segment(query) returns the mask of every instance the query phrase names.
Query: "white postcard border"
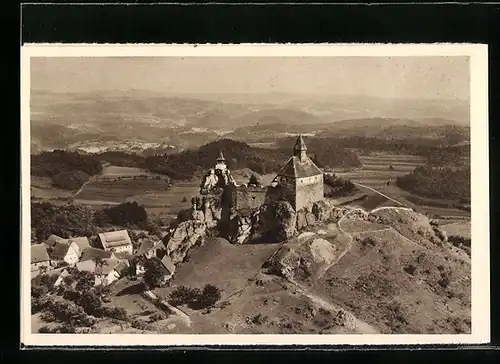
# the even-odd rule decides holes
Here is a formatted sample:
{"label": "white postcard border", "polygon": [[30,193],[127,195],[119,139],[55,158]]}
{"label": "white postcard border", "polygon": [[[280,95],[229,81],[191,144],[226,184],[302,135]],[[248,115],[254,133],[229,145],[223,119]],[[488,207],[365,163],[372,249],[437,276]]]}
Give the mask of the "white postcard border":
{"label": "white postcard border", "polygon": [[[183,346],[224,345],[403,345],[426,344],[471,344],[488,343],[490,339],[489,220],[488,79],[487,45],[475,44],[435,44],[243,44],[239,45],[137,44],[118,45],[104,44],[25,44],[21,50],[21,266],[21,297],[21,343],[27,346]],[[471,234],[473,243],[471,260],[472,328],[470,335],[276,335],[182,335],[166,334],[162,335],[112,334],[31,334],[30,293],[30,240],[30,61],[30,57],[340,57],[345,56],[375,57],[426,56],[470,56],[471,150]]]}

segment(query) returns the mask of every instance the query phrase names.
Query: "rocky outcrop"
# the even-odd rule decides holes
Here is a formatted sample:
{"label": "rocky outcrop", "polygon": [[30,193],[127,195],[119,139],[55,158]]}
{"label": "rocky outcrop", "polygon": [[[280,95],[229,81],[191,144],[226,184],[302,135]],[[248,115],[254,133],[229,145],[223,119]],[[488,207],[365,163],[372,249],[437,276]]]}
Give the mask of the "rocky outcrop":
{"label": "rocky outcrop", "polygon": [[313,204],[309,207],[302,209],[297,212],[297,222],[296,227],[298,231],[303,230],[308,227],[313,227],[319,223],[328,222],[336,222],[341,218],[347,213],[348,209],[341,207],[336,207],[328,201],[320,201]]}
{"label": "rocky outcrop", "polygon": [[189,249],[198,244],[202,244],[206,234],[207,228],[206,224],[201,221],[190,220],[180,223],[171,233],[164,237],[163,242],[166,247],[167,253],[170,257],[173,263],[175,264],[183,261]]}

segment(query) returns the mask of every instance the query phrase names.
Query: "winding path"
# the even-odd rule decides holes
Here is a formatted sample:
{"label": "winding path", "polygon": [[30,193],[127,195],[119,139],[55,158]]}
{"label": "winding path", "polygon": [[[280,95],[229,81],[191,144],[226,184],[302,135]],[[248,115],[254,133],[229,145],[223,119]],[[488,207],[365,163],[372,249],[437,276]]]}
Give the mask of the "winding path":
{"label": "winding path", "polygon": [[[189,316],[184,312],[176,307],[169,304],[166,300],[161,299],[160,298],[159,303],[165,306],[173,312],[180,318],[187,327],[191,327],[191,320]],[[158,300],[158,296],[151,291],[148,290],[143,292],[145,296],[149,299],[154,302],[154,301]]]}
{"label": "winding path", "polygon": [[100,174],[92,176],[84,183],[83,183],[81,187],[74,193],[73,197],[75,197],[80,194],[85,186],[90,183],[96,180],[100,175]]}
{"label": "winding path", "polygon": [[351,182],[355,185],[364,188],[368,189],[388,199],[389,200],[394,202],[400,205],[400,206],[404,206],[404,204],[388,196],[373,188],[359,183],[353,182]]}

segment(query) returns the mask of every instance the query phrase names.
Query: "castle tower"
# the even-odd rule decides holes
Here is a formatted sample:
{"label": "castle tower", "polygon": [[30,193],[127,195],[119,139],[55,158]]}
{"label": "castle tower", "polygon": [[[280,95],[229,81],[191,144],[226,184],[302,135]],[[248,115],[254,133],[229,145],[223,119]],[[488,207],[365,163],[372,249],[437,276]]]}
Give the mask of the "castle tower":
{"label": "castle tower", "polygon": [[305,162],[307,158],[307,148],[303,139],[302,135],[299,135],[299,136],[294,146],[293,151],[293,155],[298,158],[301,163]]}
{"label": "castle tower", "polygon": [[221,150],[217,159],[217,163],[215,167],[215,169],[218,169],[223,171],[227,169],[226,160],[223,154],[222,150]]}
{"label": "castle tower", "polygon": [[293,148],[293,156],[287,162],[277,175],[275,179],[281,189],[281,193],[283,198],[291,203],[292,207],[297,211],[310,206],[315,202],[323,200],[324,198],[323,173],[307,155],[307,148],[301,134],[297,140]]}

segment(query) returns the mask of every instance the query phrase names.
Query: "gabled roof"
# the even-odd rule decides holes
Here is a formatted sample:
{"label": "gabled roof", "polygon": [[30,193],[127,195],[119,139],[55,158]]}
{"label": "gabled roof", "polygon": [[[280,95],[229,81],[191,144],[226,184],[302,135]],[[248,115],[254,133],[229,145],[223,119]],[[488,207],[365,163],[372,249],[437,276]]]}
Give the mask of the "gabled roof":
{"label": "gabled roof", "polygon": [[174,264],[168,255],[166,255],[162,258],[161,262],[170,274],[173,274],[175,270],[175,266]]}
{"label": "gabled roof", "polygon": [[35,263],[49,261],[50,259],[45,245],[43,244],[33,244],[35,245],[31,245],[31,264]]}
{"label": "gabled roof", "polygon": [[54,234],[50,236],[45,242],[48,246],[53,246],[58,242],[66,242],[66,239],[60,237]]}
{"label": "gabled roof", "polygon": [[60,259],[64,259],[64,258],[68,252],[69,248],[70,248],[70,244],[66,242],[56,242],[56,243],[52,248],[52,250],[50,254],[51,258]]}
{"label": "gabled roof", "polygon": [[96,258],[107,259],[111,258],[112,254],[111,252],[91,247],[84,250],[80,259],[81,263],[83,261],[92,260]]}
{"label": "gabled roof", "polygon": [[91,247],[90,246],[89,239],[86,237],[77,237],[68,239],[70,241],[68,242],[73,242],[79,247],[80,251],[81,252],[87,248]]}
{"label": "gabled roof", "polygon": [[155,247],[155,243],[152,240],[148,239],[144,241],[143,241],[136,253],[137,256],[146,254],[147,253],[152,249]]}
{"label": "gabled roof", "polygon": [[281,176],[297,178],[302,178],[314,176],[318,175],[322,175],[323,173],[314,163],[308,156],[304,162],[300,162],[299,158],[293,155],[287,162],[283,168],[278,172],[278,176]]}
{"label": "gabled roof", "polygon": [[307,150],[307,148],[302,136],[303,135],[299,135],[299,136],[293,148],[294,151],[298,151],[305,150],[303,151]]}
{"label": "gabled roof", "polygon": [[127,230],[121,230],[119,231],[114,231],[102,233],[99,234],[99,237],[105,249],[108,248],[121,246],[126,245],[131,245],[132,243],[129,235]]}

